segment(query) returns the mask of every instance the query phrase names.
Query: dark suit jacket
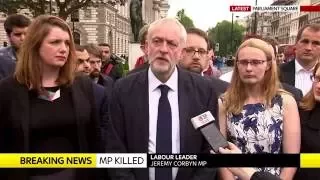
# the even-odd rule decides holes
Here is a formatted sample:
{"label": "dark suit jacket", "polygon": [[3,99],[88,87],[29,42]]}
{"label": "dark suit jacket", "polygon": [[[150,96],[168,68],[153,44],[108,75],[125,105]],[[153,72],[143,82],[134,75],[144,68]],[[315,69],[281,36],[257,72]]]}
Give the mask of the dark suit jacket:
{"label": "dark suit jacket", "polygon": [[12,75],[15,69],[16,63],[13,61],[0,56],[0,80],[8,76]]}
{"label": "dark suit jacket", "polygon": [[204,76],[210,81],[216,92],[218,96],[219,96],[225,92],[226,92],[227,89],[229,85],[229,83],[225,81],[218,79],[214,77],[210,77]]}
{"label": "dark suit jacket", "polygon": [[[29,124],[30,118],[29,103],[29,91],[25,86],[20,84],[11,76],[0,81],[0,115],[1,119],[0,124],[0,153],[25,153],[29,152],[29,131],[30,133]],[[87,80],[79,77],[75,81],[71,87],[73,106],[77,123],[73,125],[77,126],[78,132],[80,152],[83,153],[92,153],[101,152],[102,148],[101,145],[102,140],[97,132],[98,127],[100,126],[94,101],[92,85],[92,81],[88,79]],[[14,180],[18,179],[25,180],[27,171],[23,169],[14,169],[0,173],[0,179]],[[84,180],[92,178],[98,174],[91,171],[97,172],[96,170],[82,170],[77,172],[77,179]]]}
{"label": "dark suit jacket", "polygon": [[[107,152],[132,153],[148,153],[149,127],[148,72],[147,69],[131,75],[122,79],[115,83],[109,111],[111,116],[110,124],[108,124],[108,137]],[[213,89],[209,82],[201,76],[178,68],[178,93],[179,109],[180,131],[180,153],[194,153],[209,152],[209,145],[199,131],[196,131],[192,125],[191,118],[209,110],[215,115],[217,112],[217,98]],[[196,169],[194,168],[181,168],[178,172],[176,180],[191,180],[195,179],[200,180],[214,179],[216,173],[215,169],[203,168]],[[113,179],[140,180],[148,180],[149,174],[148,169],[110,169],[109,172]]]}
{"label": "dark suit jacket", "polygon": [[112,78],[106,75],[100,74],[100,75],[98,79],[98,83],[96,83],[110,90],[111,91],[113,86],[113,82],[114,82]]}
{"label": "dark suit jacket", "polygon": [[126,74],[127,76],[133,74],[144,70],[148,68],[149,67],[149,63],[144,63],[144,64],[138,67],[133,69]]}
{"label": "dark suit jacket", "polygon": [[[320,136],[320,112],[319,104],[318,102],[314,109],[310,110],[305,110],[299,109],[300,120],[301,124],[301,153],[319,153],[320,151],[320,144],[319,140]],[[294,178],[294,180],[299,180],[320,179],[320,169],[318,168],[298,168]]]}
{"label": "dark suit jacket", "polygon": [[295,85],[295,60],[292,60],[288,62],[280,65],[280,81],[284,83],[286,83],[294,87]]}
{"label": "dark suit jacket", "polygon": [[297,102],[300,102],[303,97],[303,94],[301,90],[297,88],[294,87],[294,86],[284,83],[280,84],[282,85],[283,89],[291,93]]}

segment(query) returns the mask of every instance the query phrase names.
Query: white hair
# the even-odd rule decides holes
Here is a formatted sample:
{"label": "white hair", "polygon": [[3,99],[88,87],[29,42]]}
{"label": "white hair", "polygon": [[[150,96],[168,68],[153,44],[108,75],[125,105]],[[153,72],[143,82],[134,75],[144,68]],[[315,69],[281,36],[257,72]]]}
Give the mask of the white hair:
{"label": "white hair", "polygon": [[[182,43],[184,44],[186,43],[187,35],[186,29],[184,27],[176,18],[165,17],[167,18],[163,18],[155,21],[151,23],[148,29],[147,39],[150,39],[150,34],[152,34],[148,32],[150,32],[158,26],[169,22],[173,22],[173,23],[177,24],[180,29],[180,38]],[[169,28],[171,27],[166,27]]]}

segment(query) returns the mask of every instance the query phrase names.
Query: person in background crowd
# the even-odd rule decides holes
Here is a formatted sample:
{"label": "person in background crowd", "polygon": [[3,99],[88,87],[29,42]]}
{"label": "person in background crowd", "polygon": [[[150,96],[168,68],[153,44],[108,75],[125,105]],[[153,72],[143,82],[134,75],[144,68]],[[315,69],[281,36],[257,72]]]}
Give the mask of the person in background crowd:
{"label": "person in background crowd", "polygon": [[135,67],[133,68],[137,68],[143,65],[144,65],[148,64],[148,60],[146,54],[147,52],[146,51],[145,44],[148,30],[149,26],[150,25],[146,25],[139,31],[139,35],[138,38],[139,36],[140,47],[141,51],[145,54],[144,55],[138,58],[135,64]]}
{"label": "person in background crowd", "polygon": [[283,64],[285,61],[284,47],[280,47],[279,49],[278,47],[278,51],[276,57],[277,65]]}
{"label": "person in background crowd", "polygon": [[93,44],[89,44],[85,46],[85,48],[87,51],[89,55],[89,62],[91,67],[90,77],[94,82],[102,86],[111,90],[113,85],[113,79],[108,76],[106,76],[100,73],[102,64],[102,53],[101,49],[97,46]]}
{"label": "person in background crowd", "polygon": [[145,46],[149,25],[145,25],[139,32],[139,36],[140,48],[144,54],[144,55],[138,58],[135,65],[135,68],[128,72],[127,75],[127,76],[143,70],[148,68],[149,66],[148,60],[147,57],[147,50]]}
{"label": "person in background crowd", "polygon": [[[208,56],[211,56],[208,51],[209,46],[209,41],[207,36],[205,32],[200,29],[196,28],[190,28],[188,29],[187,30],[187,37],[186,46],[183,50],[182,53],[182,57],[180,61],[179,60],[179,65],[183,68],[191,72],[193,72],[207,77],[203,72],[208,66],[208,64],[210,60]],[[228,86],[228,83],[213,77],[208,77],[216,90],[218,94],[219,95],[225,92]]]}
{"label": "person in background crowd", "polygon": [[220,77],[222,73],[214,64],[214,60],[215,56],[214,55],[214,43],[210,41],[210,38],[208,41],[208,55],[207,68],[205,68],[206,70],[202,73],[208,76],[218,78]]}
{"label": "person in background crowd", "polygon": [[91,66],[89,62],[90,57],[88,52],[87,51],[83,46],[75,44],[76,54],[76,60],[75,65],[76,63],[75,72],[78,73],[84,73],[84,74],[89,76],[92,70],[91,71]]}
{"label": "person in background crowd", "polygon": [[[300,104],[300,108],[301,128],[301,153],[320,153],[320,144],[319,140],[320,134],[319,135],[320,129],[320,70],[320,66],[319,61],[315,67],[311,79],[313,83],[312,88],[304,97]],[[320,179],[320,169],[318,168],[316,169],[298,169],[297,174],[296,172],[295,180]]]}
{"label": "person in background crowd", "polygon": [[27,34],[27,29],[31,22],[26,16],[19,14],[14,14],[9,16],[8,16],[4,23],[4,28],[11,46],[2,48],[0,50],[0,80],[5,77],[9,76],[10,75],[14,72],[16,60],[17,52],[18,52],[21,45],[25,38],[26,32]]}
{"label": "person in background crowd", "polygon": [[[293,97],[280,88],[280,84],[277,73],[277,67],[275,61],[274,50],[270,44],[260,39],[250,38],[241,44],[236,54],[236,64],[234,67],[234,71],[230,86],[219,102],[219,123],[221,132],[233,143],[237,145],[243,153],[299,153],[300,147],[300,124],[297,104]],[[259,168],[259,171],[267,171],[284,179],[292,179],[295,172],[295,168],[288,168],[266,167],[264,168]],[[221,176],[225,179],[234,179],[233,175],[226,169],[221,168]]]}
{"label": "person in background crowd", "polygon": [[121,58],[111,53],[111,49],[109,44],[103,43],[102,43],[98,45],[101,48],[102,52],[102,64],[101,73],[110,77],[115,81],[119,79],[123,76],[124,72],[124,69],[123,64],[119,58]]}
{"label": "person in background crowd", "polygon": [[[281,85],[282,88],[288,92],[290,92],[294,97],[296,101],[296,102],[300,102],[303,96],[302,91],[300,89],[296,88],[293,86],[282,82]],[[278,43],[275,39],[266,37],[266,38],[261,39],[263,40],[271,45],[273,49],[273,59],[276,59],[277,55],[277,47]],[[279,66],[277,66],[278,76],[280,72],[279,71]],[[258,39],[260,39],[259,37]]]}
{"label": "person in background crowd", "polygon": [[[148,32],[146,44],[150,66],[151,67],[121,79],[115,83],[110,106],[110,116],[111,118],[108,131],[107,146],[107,152],[128,153],[209,153],[210,149],[208,144],[201,133],[195,130],[190,120],[191,118],[207,111],[211,111],[213,115],[217,114],[217,97],[214,90],[209,81],[196,74],[188,72],[176,66],[181,56],[182,50],[185,46],[187,35],[184,27],[176,18],[164,18],[151,23]],[[214,179],[217,170],[211,168],[150,168],[148,169],[108,169],[112,179],[163,180],[189,180],[194,179],[203,180]]]}
{"label": "person in background crowd", "polygon": [[312,86],[312,82],[310,76],[312,75],[313,69],[317,61],[320,56],[320,24],[308,24],[299,29],[297,36],[295,47],[295,60],[291,61],[280,66],[280,80],[299,89],[303,91],[303,96],[308,93]]}
{"label": "person in background crowd", "polygon": [[[279,177],[272,174],[268,172],[263,172],[255,170],[257,169],[251,168],[246,168],[236,167],[234,168],[228,168],[229,171],[235,176],[236,176],[242,180],[281,180]],[[229,146],[228,148],[219,148],[219,152],[222,154],[240,154],[242,153],[240,149],[232,143],[228,142]],[[212,152],[213,154],[215,153],[213,152]]]}
{"label": "person in background crowd", "polygon": [[[28,33],[18,55],[17,67],[13,76],[8,77],[0,82],[0,115],[1,119],[0,128],[0,153],[93,153],[102,152],[102,141],[100,138],[98,130],[100,126],[94,104],[93,89],[91,80],[79,77],[74,79],[74,69],[73,65],[75,58],[75,49],[71,31],[67,23],[63,20],[54,16],[41,15],[34,19],[29,28],[30,32],[38,32],[36,33]],[[62,168],[58,169],[11,169],[0,172],[0,179],[19,179],[42,180],[60,179],[61,180],[82,180],[95,179],[97,175],[93,170],[87,170],[67,169]]]}
{"label": "person in background crowd", "polygon": [[286,47],[285,46],[284,53],[285,57],[284,62],[285,63],[289,62],[295,59],[295,45],[290,45]]}
{"label": "person in background crowd", "polygon": [[109,60],[111,56],[111,48],[109,44],[105,43],[101,43],[97,45],[101,48],[102,54],[102,65],[105,65]]}

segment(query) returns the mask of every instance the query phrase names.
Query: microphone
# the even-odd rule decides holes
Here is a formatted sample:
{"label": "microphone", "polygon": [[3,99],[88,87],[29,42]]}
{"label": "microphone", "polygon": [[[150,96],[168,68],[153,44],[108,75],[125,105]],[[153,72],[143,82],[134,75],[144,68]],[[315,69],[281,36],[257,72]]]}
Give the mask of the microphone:
{"label": "microphone", "polygon": [[206,112],[201,114],[197,116],[192,118],[191,121],[193,125],[196,130],[200,130],[203,135],[212,148],[217,154],[220,146],[224,148],[228,147],[228,143],[224,136],[221,133],[214,123],[215,119],[209,110]]}

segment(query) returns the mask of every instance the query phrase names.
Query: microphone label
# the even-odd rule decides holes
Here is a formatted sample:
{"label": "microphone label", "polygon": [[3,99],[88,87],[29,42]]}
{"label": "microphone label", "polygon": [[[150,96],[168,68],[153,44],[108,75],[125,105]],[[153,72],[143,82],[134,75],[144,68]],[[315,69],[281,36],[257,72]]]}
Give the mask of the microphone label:
{"label": "microphone label", "polygon": [[199,129],[198,128],[208,124],[214,121],[215,121],[215,119],[211,113],[212,112],[208,111],[206,112],[201,114],[197,116],[192,118],[191,121],[195,129]]}

